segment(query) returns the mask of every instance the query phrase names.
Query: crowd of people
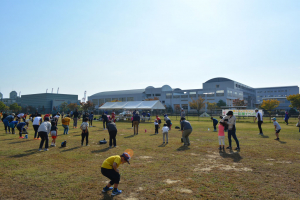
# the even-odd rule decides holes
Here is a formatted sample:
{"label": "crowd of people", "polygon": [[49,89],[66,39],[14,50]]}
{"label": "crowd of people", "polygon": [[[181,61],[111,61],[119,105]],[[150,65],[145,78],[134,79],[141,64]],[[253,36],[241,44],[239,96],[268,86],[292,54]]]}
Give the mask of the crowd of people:
{"label": "crowd of people", "polygon": [[[81,132],[81,146],[85,145],[88,146],[89,131],[89,127],[92,127],[94,118],[93,112],[87,113],[89,112],[79,113],[77,109],[65,115],[64,113],[46,114],[43,116],[37,112],[34,114],[23,113],[13,114],[15,113],[8,114],[1,112],[0,114],[4,127],[6,133],[15,134],[15,127],[19,132],[19,138],[24,139],[23,135],[24,133],[27,140],[28,136],[29,123],[31,120],[33,128],[35,140],[40,140],[39,151],[42,151],[45,142],[45,151],[49,151],[49,136],[52,137],[51,147],[56,147],[56,139],[58,135],[58,122],[61,117],[61,123],[64,130],[63,133],[65,135],[69,134],[69,127],[72,119],[73,121],[73,129],[77,129],[78,122],[82,117],[82,122],[80,126]],[[129,163],[131,156],[126,152],[120,155],[111,156],[104,161],[101,167],[101,173],[111,180],[103,189],[102,192],[106,192],[113,190],[111,195],[117,195],[123,192],[117,188],[120,180],[120,176],[118,168],[120,164]],[[210,117],[213,122],[214,132],[218,132],[219,150],[225,150],[225,131],[227,132],[229,145],[226,149],[232,149],[232,138],[235,140],[236,146],[235,150],[240,150],[239,141],[236,134],[236,118],[231,110],[224,117],[220,115],[220,120]],[[104,112],[101,118],[104,130],[108,130],[109,136],[109,148],[117,147],[117,142],[116,138],[118,130],[116,124],[116,115],[114,111],[109,116],[107,112]],[[161,129],[163,138],[163,144],[168,144],[168,134],[172,126],[172,122],[166,113],[163,118],[165,122],[161,128],[162,119],[157,114],[154,121],[154,134],[158,134],[160,129]],[[191,123],[185,119],[185,111],[181,109],[180,127],[174,127],[179,128],[182,134],[181,140],[184,146],[190,146],[190,141],[189,137],[193,130]],[[138,136],[141,119],[138,111],[134,111],[131,120],[132,122],[133,134]],[[262,127],[263,121],[263,114],[257,109],[255,109],[256,115],[254,122],[258,122],[259,135],[263,135]],[[272,118],[276,136],[275,140],[279,140],[279,134],[281,130],[281,127],[275,118]],[[289,117],[287,111],[284,119],[287,125]],[[298,116],[299,121],[297,125],[300,133],[300,116]],[[147,115],[144,111],[141,116],[145,117]]]}

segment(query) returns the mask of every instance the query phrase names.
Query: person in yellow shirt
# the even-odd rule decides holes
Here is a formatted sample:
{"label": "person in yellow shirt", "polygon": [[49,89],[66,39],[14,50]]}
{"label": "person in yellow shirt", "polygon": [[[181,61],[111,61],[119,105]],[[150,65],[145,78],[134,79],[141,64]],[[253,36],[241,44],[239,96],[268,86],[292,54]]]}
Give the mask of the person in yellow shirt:
{"label": "person in yellow shirt", "polygon": [[[118,166],[119,168],[120,164],[123,164],[127,162],[130,164],[129,161],[131,157],[130,156],[128,153],[124,152],[123,154],[119,156],[119,155],[112,156],[106,159],[103,163],[101,167],[101,172],[103,175],[111,180],[107,185],[107,186],[103,188],[102,192],[106,192],[110,190],[114,190],[112,192],[112,196],[118,195],[122,193],[122,190],[118,190],[118,185],[120,180],[120,176]],[[114,188],[110,186],[114,185]]]}
{"label": "person in yellow shirt", "polygon": [[69,117],[69,115],[67,115],[63,118],[62,119],[62,125],[64,128],[64,133],[62,134],[68,134],[69,128],[69,124],[71,120]]}

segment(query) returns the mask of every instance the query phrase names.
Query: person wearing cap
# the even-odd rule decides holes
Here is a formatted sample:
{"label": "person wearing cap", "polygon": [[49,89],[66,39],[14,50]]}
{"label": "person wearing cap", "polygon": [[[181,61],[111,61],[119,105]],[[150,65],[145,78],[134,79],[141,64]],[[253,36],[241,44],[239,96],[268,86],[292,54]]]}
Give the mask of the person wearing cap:
{"label": "person wearing cap", "polygon": [[[119,164],[123,164],[127,162],[130,164],[129,161],[131,157],[130,156],[128,153],[124,152],[122,155],[118,155],[112,156],[106,159],[103,163],[101,167],[101,173],[111,181],[103,188],[102,192],[106,193],[107,192],[111,190],[113,190],[112,192],[112,196],[118,195],[122,193],[122,190],[118,190],[118,186],[120,181],[120,175],[118,167],[121,165]],[[114,185],[114,188],[110,186]]]}
{"label": "person wearing cap", "polygon": [[140,118],[139,113],[137,110],[134,116],[133,115],[133,120],[132,120],[134,131],[134,135],[138,135],[138,129],[140,121]]}
{"label": "person wearing cap", "polygon": [[184,145],[185,146],[189,146],[190,144],[189,135],[190,135],[192,131],[192,127],[189,121],[188,122],[185,118],[181,118],[181,124],[182,138]]}
{"label": "person wearing cap", "polygon": [[45,151],[48,151],[48,142],[49,144],[48,134],[50,133],[51,129],[51,122],[50,124],[49,119],[50,118],[46,117],[44,122],[39,126],[38,130],[38,134],[41,138],[40,146],[39,147],[39,151],[41,151],[43,146],[45,140]]}
{"label": "person wearing cap", "polygon": [[258,108],[255,108],[256,116],[254,120],[255,123],[257,118],[258,122],[258,127],[260,132],[259,135],[263,135],[263,132],[261,126],[263,122],[263,117],[261,112],[259,112]]}
{"label": "person wearing cap", "polygon": [[275,116],[273,119],[272,117],[273,124],[275,128],[275,131],[276,139],[273,139],[279,141],[279,133],[281,130],[281,128],[278,122],[277,123]]}
{"label": "person wearing cap", "polygon": [[228,145],[227,149],[232,149],[231,140],[231,136],[232,136],[236,143],[237,147],[235,150],[240,150],[239,142],[236,136],[236,117],[234,116],[232,111],[230,111],[227,113],[228,119],[227,123],[224,119],[224,122],[228,124],[228,135],[229,147]]}

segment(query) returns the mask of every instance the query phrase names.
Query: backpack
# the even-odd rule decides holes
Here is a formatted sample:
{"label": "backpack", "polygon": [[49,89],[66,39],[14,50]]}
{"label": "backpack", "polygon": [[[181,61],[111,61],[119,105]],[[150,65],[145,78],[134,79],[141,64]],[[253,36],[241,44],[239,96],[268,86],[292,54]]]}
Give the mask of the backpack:
{"label": "backpack", "polygon": [[68,142],[65,141],[61,143],[61,147],[66,147],[66,143]]}
{"label": "backpack", "polygon": [[180,127],[176,126],[175,129],[180,129]]}

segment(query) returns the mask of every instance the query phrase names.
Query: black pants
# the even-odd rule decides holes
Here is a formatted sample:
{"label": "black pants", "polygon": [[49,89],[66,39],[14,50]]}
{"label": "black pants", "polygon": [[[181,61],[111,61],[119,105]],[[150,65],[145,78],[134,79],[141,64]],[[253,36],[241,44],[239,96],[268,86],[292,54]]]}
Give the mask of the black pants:
{"label": "black pants", "polygon": [[11,128],[12,132],[12,134],[15,134],[15,128]]}
{"label": "black pants", "polygon": [[47,150],[49,141],[47,132],[38,132],[39,137],[41,137],[41,140],[39,148],[41,149],[43,146],[45,140],[45,147]]}
{"label": "black pants", "polygon": [[133,120],[132,122],[132,129],[133,127]]}
{"label": "black pants", "polygon": [[155,125],[155,133],[158,133],[158,129],[159,125]]}
{"label": "black pants", "polygon": [[285,120],[285,121],[288,126],[288,119]]}
{"label": "black pants", "polygon": [[120,178],[120,174],[113,169],[111,169],[101,168],[101,173],[106,177],[112,181],[108,182],[112,185],[115,184],[119,184]]}
{"label": "black pants", "polygon": [[81,145],[83,145],[84,140],[86,137],[86,145],[88,145],[88,140],[89,132],[85,132],[87,133],[82,132],[82,136]]}
{"label": "black pants", "polygon": [[89,126],[92,126],[92,123],[93,119],[89,119]]}
{"label": "black pants", "polygon": [[112,146],[112,142],[115,147],[116,145],[116,139],[117,131],[109,131],[109,137],[110,135],[109,142],[109,146]]}
{"label": "black pants", "polygon": [[169,120],[167,120],[166,123],[170,131],[171,125],[171,121]]}
{"label": "black pants", "polygon": [[103,121],[103,127],[105,130],[105,124],[107,129],[107,121]]}
{"label": "black pants", "polygon": [[39,138],[40,137],[39,134],[37,136],[38,129],[40,125],[33,125],[33,126],[35,133],[34,138]]}
{"label": "black pants", "polygon": [[261,126],[263,122],[264,121],[258,121],[258,127],[261,134],[263,133],[262,130]]}
{"label": "black pants", "polygon": [[5,131],[7,131],[7,128],[10,133],[10,127],[5,125],[4,124],[5,128]]}
{"label": "black pants", "polygon": [[232,136],[236,143],[237,147],[239,147],[239,142],[236,136],[236,130],[234,127],[232,130],[228,130],[228,136],[229,146],[231,147],[232,146],[231,143],[231,136]]}
{"label": "black pants", "polygon": [[22,129],[17,128],[19,132],[19,136],[22,137]]}
{"label": "black pants", "polygon": [[217,124],[213,124],[214,130],[216,130],[216,128]]}

